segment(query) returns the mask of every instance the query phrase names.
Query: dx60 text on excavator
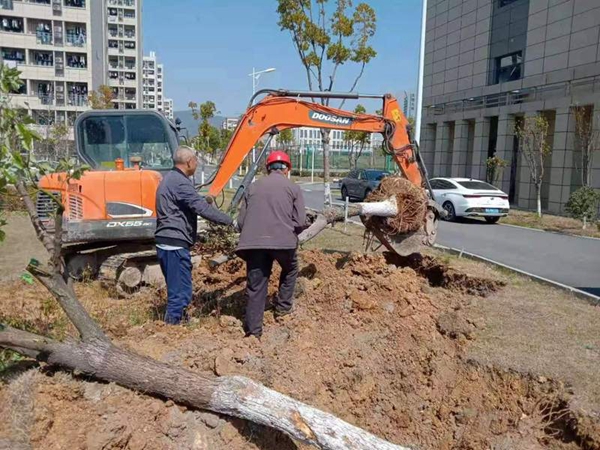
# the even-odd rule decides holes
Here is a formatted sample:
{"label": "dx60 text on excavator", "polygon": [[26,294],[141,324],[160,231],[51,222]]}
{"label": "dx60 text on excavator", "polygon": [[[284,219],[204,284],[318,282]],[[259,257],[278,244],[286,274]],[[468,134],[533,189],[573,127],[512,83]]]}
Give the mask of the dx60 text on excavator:
{"label": "dx60 text on excavator", "polygon": [[[38,215],[48,229],[52,230],[52,199],[43,191],[58,195],[65,208],[63,219],[63,251],[68,273],[74,277],[81,277],[87,269],[90,275],[96,275],[105,283],[123,290],[132,289],[147,281],[147,267],[156,263],[153,236],[156,222],[155,195],[163,171],[171,169],[173,153],[178,145],[178,131],[175,125],[156,112],[135,110],[95,110],[81,114],[75,124],[75,137],[78,157],[92,168],[78,180],[68,179],[60,174],[45,175],[38,184],[42,190],[37,199]],[[218,197],[247,155],[262,137],[267,136],[266,144],[235,195],[232,204],[236,205],[268,149],[271,138],[284,129],[305,126],[330,129],[363,131],[383,134],[383,149],[392,156],[403,176],[415,185],[430,191],[425,167],[410,134],[410,127],[395,98],[391,95],[273,90],[262,90],[255,94],[223,154],[217,169],[207,182],[209,196]],[[342,99],[358,99],[363,97],[379,99],[383,102],[382,115],[357,114],[316,103],[315,98]],[[416,236],[405,236],[422,244],[431,244],[435,241],[436,225],[441,209],[431,201],[421,233]],[[254,103],[257,96],[265,97]],[[386,237],[378,235],[381,241]]]}

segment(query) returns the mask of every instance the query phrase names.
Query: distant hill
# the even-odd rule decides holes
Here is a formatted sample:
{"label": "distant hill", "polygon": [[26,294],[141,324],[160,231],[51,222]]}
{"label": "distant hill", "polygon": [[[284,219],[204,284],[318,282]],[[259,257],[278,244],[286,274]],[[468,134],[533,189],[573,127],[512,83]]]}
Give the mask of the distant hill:
{"label": "distant hill", "polygon": [[[191,110],[185,110],[183,111],[175,111],[174,114],[175,118],[179,118],[182,122],[181,126],[184,128],[187,128],[190,137],[195,137],[198,133],[198,128],[199,122],[194,119]],[[211,125],[212,125],[220,129],[226,117],[220,116],[214,116],[210,121]]]}

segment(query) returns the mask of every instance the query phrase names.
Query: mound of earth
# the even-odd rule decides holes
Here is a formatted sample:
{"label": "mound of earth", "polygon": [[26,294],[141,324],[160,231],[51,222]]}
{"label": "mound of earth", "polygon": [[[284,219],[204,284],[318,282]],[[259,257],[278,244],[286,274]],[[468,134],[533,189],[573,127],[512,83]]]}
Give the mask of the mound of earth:
{"label": "mound of earth", "polygon": [[[484,296],[503,287],[497,281],[467,277],[426,256],[398,259],[388,255],[337,254],[310,251],[302,252],[295,313],[279,321],[266,311],[263,341],[243,338],[242,321],[244,304],[245,268],[240,260],[233,260],[215,269],[201,265],[194,274],[195,298],[191,311],[192,322],[186,327],[173,327],[156,320],[112,332],[118,344],[168,363],[182,365],[194,371],[246,375],[274,389],[334,414],[392,442],[418,449],[555,449],[600,448],[600,432],[596,422],[569,410],[569,393],[560,382],[473,363],[465,359],[465,346],[485,323],[464,313],[473,295]],[[0,390],[0,438],[14,445],[27,445],[47,449],[300,449],[305,447],[276,432],[249,423],[186,408],[122,388],[46,369],[26,371]],[[271,295],[276,291],[277,281],[274,276],[270,288]],[[155,300],[148,298],[148,308],[156,308]]]}

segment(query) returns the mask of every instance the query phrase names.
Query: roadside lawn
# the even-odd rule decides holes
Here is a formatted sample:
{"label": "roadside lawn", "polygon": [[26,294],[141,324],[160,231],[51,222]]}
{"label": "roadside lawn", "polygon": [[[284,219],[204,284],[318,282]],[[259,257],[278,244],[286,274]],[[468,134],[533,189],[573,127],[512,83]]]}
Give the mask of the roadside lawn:
{"label": "roadside lawn", "polygon": [[509,215],[501,219],[499,223],[503,224],[520,226],[574,235],[600,238],[600,223],[589,223],[586,229],[583,229],[583,222],[579,220],[567,217],[544,214],[540,220],[534,212],[511,209]]}

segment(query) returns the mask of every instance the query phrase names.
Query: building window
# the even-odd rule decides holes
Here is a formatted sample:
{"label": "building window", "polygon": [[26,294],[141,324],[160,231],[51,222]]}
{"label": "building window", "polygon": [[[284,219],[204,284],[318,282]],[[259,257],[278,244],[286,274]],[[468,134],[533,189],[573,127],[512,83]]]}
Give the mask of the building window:
{"label": "building window", "polygon": [[24,50],[20,49],[8,48],[2,48],[2,58],[6,61],[14,61],[19,64],[25,64],[25,54]]}
{"label": "building window", "polygon": [[495,84],[508,82],[518,80],[522,78],[523,70],[523,64],[522,51],[518,52],[496,58],[495,63],[495,69],[494,78]]}
{"label": "building window", "polygon": [[518,0],[498,0],[498,7],[500,8],[508,5]]}
{"label": "building window", "polygon": [[23,33],[24,31],[23,18],[4,17],[0,17],[0,31],[7,32]]}
{"label": "building window", "polygon": [[68,7],[85,8],[86,4],[85,0],[64,0],[64,4]]}
{"label": "building window", "polygon": [[34,52],[33,53],[33,63],[34,65],[45,66],[53,66],[53,53],[51,52],[42,52],[36,51]]}

